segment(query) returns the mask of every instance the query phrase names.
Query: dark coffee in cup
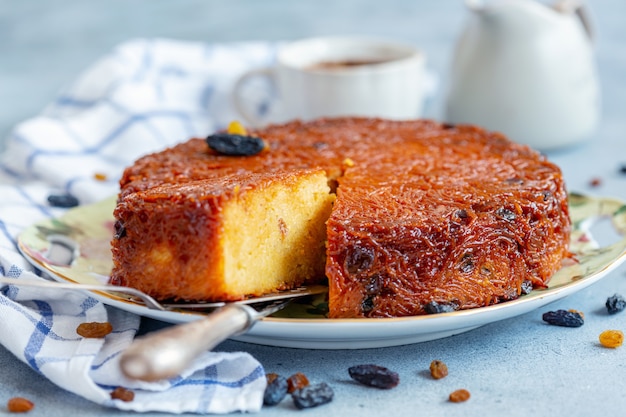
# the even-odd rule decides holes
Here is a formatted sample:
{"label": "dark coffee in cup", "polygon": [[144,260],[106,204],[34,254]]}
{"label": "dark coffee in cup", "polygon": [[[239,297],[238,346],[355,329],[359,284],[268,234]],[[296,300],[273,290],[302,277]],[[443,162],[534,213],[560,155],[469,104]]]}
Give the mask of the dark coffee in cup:
{"label": "dark coffee in cup", "polygon": [[390,60],[354,59],[349,60],[333,61],[323,61],[310,65],[305,69],[312,70],[338,70],[357,67],[360,66],[378,65],[389,61]]}

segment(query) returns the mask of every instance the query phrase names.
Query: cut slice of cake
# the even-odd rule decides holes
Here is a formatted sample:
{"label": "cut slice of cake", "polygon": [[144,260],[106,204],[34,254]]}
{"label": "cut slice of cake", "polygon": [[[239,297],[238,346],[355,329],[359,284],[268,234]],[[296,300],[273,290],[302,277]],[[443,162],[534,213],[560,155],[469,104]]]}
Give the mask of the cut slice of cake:
{"label": "cut slice of cake", "polygon": [[137,288],[159,299],[192,300],[236,300],[277,290],[292,288],[306,282],[318,282],[324,279],[326,229],[325,223],[329,216],[334,196],[330,194],[325,172],[321,170],[294,170],[289,172],[249,173],[226,176],[217,179],[193,181],[182,184],[167,184],[129,195],[121,199],[114,213],[118,220],[113,257],[115,266],[111,280],[114,284]]}

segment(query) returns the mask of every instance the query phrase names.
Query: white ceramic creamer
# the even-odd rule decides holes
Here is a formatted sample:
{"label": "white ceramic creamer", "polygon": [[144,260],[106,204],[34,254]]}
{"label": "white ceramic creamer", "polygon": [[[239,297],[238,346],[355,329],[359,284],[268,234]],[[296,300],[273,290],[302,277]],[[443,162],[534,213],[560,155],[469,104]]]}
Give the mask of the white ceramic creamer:
{"label": "white ceramic creamer", "polygon": [[484,3],[475,1],[467,2],[471,16],[458,42],[451,70],[444,118],[451,123],[471,123],[504,133],[515,142],[527,144],[539,150],[550,150],[580,142],[590,137],[599,121],[600,107],[599,89],[590,34],[580,16],[580,4],[570,1],[563,1],[552,8],[533,0],[503,0]]}

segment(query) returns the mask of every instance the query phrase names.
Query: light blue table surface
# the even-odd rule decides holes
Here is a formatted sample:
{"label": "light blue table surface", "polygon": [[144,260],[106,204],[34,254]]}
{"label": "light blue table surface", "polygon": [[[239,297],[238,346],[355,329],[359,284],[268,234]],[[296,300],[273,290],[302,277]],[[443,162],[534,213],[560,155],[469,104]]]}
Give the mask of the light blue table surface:
{"label": "light blue table surface", "polygon": [[[309,416],[347,415],[372,416],[390,415],[435,416],[621,416],[626,408],[626,348],[611,350],[598,346],[598,335],[607,328],[626,330],[626,314],[607,316],[604,306],[606,298],[616,292],[626,294],[626,268],[624,264],[596,284],[550,306],[514,318],[489,324],[470,332],[440,340],[391,348],[331,351],[278,348],[228,341],[217,347],[221,351],[245,350],[257,357],[267,370],[287,375],[303,371],[313,381],[330,383],[336,392],[333,403],[303,412]],[[239,40],[286,40],[317,35],[354,34],[382,35],[410,42],[425,50],[430,68],[440,75],[440,89],[427,108],[427,117],[439,117],[453,45],[467,16],[462,2],[405,0],[373,1],[287,0],[93,0],[0,0],[0,137],[5,138],[13,125],[38,113],[63,85],[72,81],[83,69],[121,42],[133,37],[159,37],[216,42]],[[626,1],[604,0],[589,4],[596,35],[595,44],[603,94],[603,113],[600,128],[586,144],[548,155],[562,167],[569,190],[626,199],[626,176],[618,171],[626,160]],[[58,389],[0,347],[0,415],[8,397],[26,396],[37,402],[32,416],[109,416],[123,413],[101,407]],[[363,363],[377,363],[399,372],[402,384],[390,391],[365,389],[349,381],[347,367]],[[546,325],[541,320],[542,311],[574,308],[586,312],[587,322],[579,329],[558,328]],[[432,381],[426,371],[433,358],[447,362],[451,374],[441,381]],[[467,388],[473,396],[467,403],[454,404],[447,401],[448,393],[458,388]],[[262,410],[261,416],[286,415],[297,412],[288,400],[279,406]],[[590,187],[591,178],[601,178],[601,186]],[[146,319],[145,330],[161,326]],[[164,415],[150,412],[146,416]]]}

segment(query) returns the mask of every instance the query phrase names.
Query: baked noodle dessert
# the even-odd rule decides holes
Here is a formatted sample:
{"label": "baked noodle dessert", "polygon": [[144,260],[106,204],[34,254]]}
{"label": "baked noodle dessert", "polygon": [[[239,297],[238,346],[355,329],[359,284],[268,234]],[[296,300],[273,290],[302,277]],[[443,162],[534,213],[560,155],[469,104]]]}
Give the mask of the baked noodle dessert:
{"label": "baked noodle dessert", "polygon": [[112,284],[136,287],[156,298],[195,301],[235,300],[309,283],[329,282],[329,317],[397,317],[479,307],[517,298],[521,294],[546,284],[568,253],[570,226],[565,185],[559,168],[531,148],[510,142],[503,135],[468,125],[451,126],[427,120],[403,121],[357,118],[339,118],[274,125],[248,134],[262,139],[266,147],[258,154],[246,156],[225,155],[210,148],[205,140],[197,138],[142,158],[125,170],[115,213],[116,234],[112,241],[113,262]]}

